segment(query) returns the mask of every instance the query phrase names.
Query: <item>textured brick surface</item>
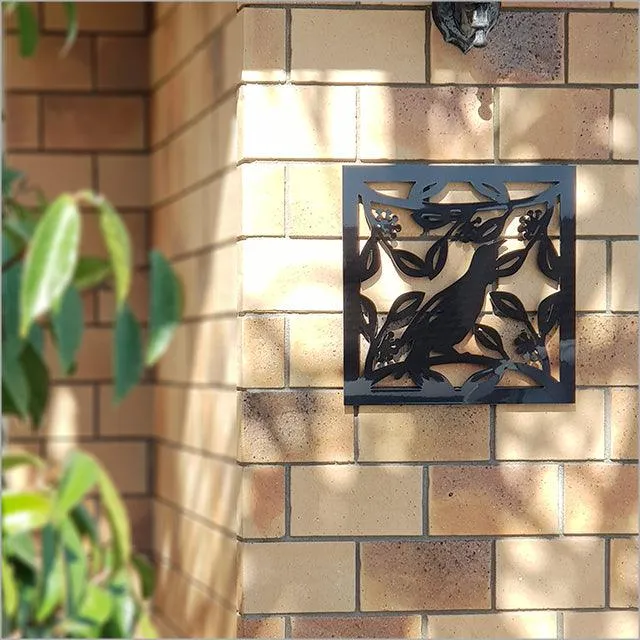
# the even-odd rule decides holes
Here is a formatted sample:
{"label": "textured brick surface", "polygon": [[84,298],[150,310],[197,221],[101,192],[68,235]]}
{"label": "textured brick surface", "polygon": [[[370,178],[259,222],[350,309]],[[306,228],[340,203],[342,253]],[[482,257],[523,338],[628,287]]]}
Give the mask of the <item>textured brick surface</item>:
{"label": "textured brick surface", "polygon": [[613,459],[628,458],[638,458],[638,394],[637,389],[620,388],[611,390],[611,454]]}
{"label": "textured brick surface", "polygon": [[564,528],[566,533],[635,533],[638,529],[638,474],[636,465],[622,464],[591,464],[566,465],[564,475]]}
{"label": "textured brick surface", "polygon": [[38,100],[36,96],[18,95],[7,94],[5,98],[5,117],[6,121],[5,128],[6,136],[5,145],[8,150],[35,148],[38,143],[38,135],[39,117]]}
{"label": "textured brick surface", "polygon": [[283,543],[249,543],[242,546],[242,581],[243,589],[241,609],[242,613],[259,613],[265,610],[276,613],[282,612],[347,611],[353,610],[355,603],[355,548],[352,542],[295,542]]}
{"label": "textured brick surface", "polygon": [[558,532],[557,495],[557,467],[553,465],[500,465],[487,467],[471,466],[452,467],[436,466],[429,469],[429,533],[433,535],[472,535],[545,534]]}
{"label": "textured brick surface", "polygon": [[149,49],[147,37],[99,37],[97,44],[97,84],[100,89],[146,90],[148,86],[149,72],[149,61],[148,57]]}
{"label": "textured brick surface", "polygon": [[273,616],[268,617],[254,618],[240,618],[238,622],[237,638],[257,638],[280,639],[285,637],[285,622],[283,617]]}
{"label": "textured brick surface", "polygon": [[604,611],[600,612],[564,612],[564,639],[569,640],[590,640],[595,637],[604,640],[633,640],[638,637],[638,613],[634,611]]}
{"label": "textured brick surface", "polygon": [[100,434],[110,436],[146,436],[151,435],[153,420],[153,396],[154,390],[151,385],[143,385],[136,387],[118,406],[113,404],[114,391],[112,386],[100,386],[99,403],[101,410],[99,422]]}
{"label": "textured brick surface", "polygon": [[292,638],[421,638],[421,616],[413,616],[378,616],[356,617],[293,617],[291,623]]}
{"label": "textured brick surface", "polygon": [[[133,2],[94,2],[80,5],[77,9],[78,24],[81,31],[102,32],[143,32],[146,26],[145,9],[143,3]],[[44,7],[44,26],[48,29],[66,31],[67,27],[67,19],[62,3],[47,3]]]}
{"label": "textured brick surface", "polygon": [[614,104],[612,124],[613,130],[612,147],[613,145],[613,157],[617,159],[638,159],[638,89],[621,89],[614,91]]}
{"label": "textured brick surface", "polygon": [[361,608],[365,611],[387,610],[472,609],[488,608],[490,603],[490,544],[483,541],[440,541],[436,542],[396,542],[362,543],[361,548]]}
{"label": "textured brick surface", "polygon": [[602,458],[604,454],[604,396],[601,390],[577,390],[575,404],[555,407],[502,405],[496,408],[496,454],[499,459],[519,460],[526,459],[594,459]]}
{"label": "textured brick surface", "polygon": [[435,24],[431,23],[430,48],[431,82],[471,84],[478,83],[550,83],[563,81],[564,26],[562,13],[534,12],[502,12],[498,21],[492,30],[487,48],[473,49],[466,54],[446,43]]}
{"label": "textured brick surface", "polygon": [[302,9],[292,11],[292,43],[291,78],[295,81],[307,82],[314,81],[373,83],[380,82],[423,82],[425,78],[424,60],[425,30],[424,14],[410,11],[370,11],[366,12],[334,10],[314,10]]}
{"label": "textured brick surface", "polygon": [[613,14],[603,15],[587,13],[574,13],[569,15],[569,81],[581,83],[638,83],[637,60],[638,56],[637,31],[637,22],[624,14]]}
{"label": "textured brick surface", "polygon": [[428,629],[427,638],[435,640],[459,638],[483,640],[489,638],[493,640],[512,638],[538,640],[542,638],[555,638],[557,627],[556,612],[520,612],[498,613],[466,615],[428,615]]}
{"label": "textured brick surface", "polygon": [[369,86],[360,88],[359,136],[360,158],[367,159],[480,160],[493,158],[492,107],[492,91],[488,89],[460,88],[382,88]]}
{"label": "textured brick surface", "polygon": [[242,21],[243,46],[242,79],[245,82],[276,81],[285,79],[285,11],[281,9],[249,8],[243,8],[240,17]]}
{"label": "textured brick surface", "polygon": [[604,540],[587,537],[567,537],[554,539],[537,539],[533,538],[505,539],[496,541],[496,595],[498,608],[519,609],[601,607],[604,603]]}
{"label": "textured brick surface", "polygon": [[105,194],[116,207],[132,207],[139,208],[148,207],[150,203],[150,186],[149,163],[147,156],[127,155],[109,155],[98,157],[98,182],[100,191]]}
{"label": "textured brick surface", "polygon": [[284,166],[273,163],[252,163],[243,165],[240,169],[242,189],[242,211],[241,232],[242,236],[284,236]]}
{"label": "textured brick surface", "polygon": [[638,271],[640,267],[639,245],[637,241],[612,243],[612,282],[611,305],[613,311],[638,311],[638,296],[639,284]]}
{"label": "textured brick surface", "polygon": [[242,399],[240,460],[247,462],[316,461],[348,461],[353,459],[353,413],[342,406],[342,392],[309,392],[261,393],[244,393]]}
{"label": "textured brick surface", "polygon": [[422,512],[421,503],[422,469],[416,466],[388,466],[364,467],[341,465],[294,467],[291,472],[291,534],[296,535],[417,535],[422,534]]}
{"label": "textured brick surface", "polygon": [[249,466],[243,469],[243,502],[242,525],[241,529],[243,537],[250,538],[281,537],[285,531],[284,523],[285,511],[285,489],[284,468],[280,466],[265,466]]}
{"label": "textured brick surface", "polygon": [[610,554],[610,598],[612,607],[638,607],[638,538],[633,539],[612,539]]}
{"label": "textured brick surface", "polygon": [[242,318],[242,387],[284,387],[284,358],[285,324],[284,318],[269,316],[255,316]]}
{"label": "textured brick surface", "polygon": [[535,88],[531,89],[501,88],[499,92],[500,106],[500,157],[505,160],[532,160],[540,158],[561,160],[570,159],[604,159],[608,157],[609,130],[609,92],[599,89]]}

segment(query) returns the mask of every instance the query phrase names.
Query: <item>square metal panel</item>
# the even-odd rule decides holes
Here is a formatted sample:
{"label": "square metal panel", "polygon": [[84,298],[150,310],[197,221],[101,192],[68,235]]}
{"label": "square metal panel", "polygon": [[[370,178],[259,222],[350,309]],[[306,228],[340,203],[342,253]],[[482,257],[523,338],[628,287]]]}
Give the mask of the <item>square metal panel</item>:
{"label": "square metal panel", "polygon": [[346,405],[421,404],[574,403],[575,391],[575,167],[563,165],[399,165],[343,166],[344,320],[344,397]]}

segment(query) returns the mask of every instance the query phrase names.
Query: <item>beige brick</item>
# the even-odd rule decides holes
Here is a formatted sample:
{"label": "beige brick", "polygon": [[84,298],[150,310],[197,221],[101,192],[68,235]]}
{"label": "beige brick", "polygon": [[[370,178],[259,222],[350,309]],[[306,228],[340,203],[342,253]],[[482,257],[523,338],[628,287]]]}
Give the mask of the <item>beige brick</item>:
{"label": "beige brick", "polygon": [[503,12],[491,32],[490,46],[482,49],[473,49],[466,54],[446,43],[434,23],[431,27],[430,45],[431,83],[461,83],[465,84],[486,83],[555,83],[563,81],[563,71],[564,27],[562,14],[543,12]]}
{"label": "beige brick", "polygon": [[569,533],[634,533],[638,531],[638,480],[637,465],[621,464],[590,463],[584,464],[566,465],[564,472],[564,532]]}
{"label": "beige brick", "polygon": [[417,466],[385,466],[366,467],[346,465],[330,465],[332,466],[293,467],[291,471],[291,535],[420,535],[422,531],[422,468]]}
{"label": "beige brick", "polygon": [[605,640],[635,640],[638,636],[638,611],[604,611],[600,612],[564,612],[564,639],[569,640],[590,640],[594,638]]}
{"label": "beige brick", "polygon": [[576,404],[570,405],[554,406],[552,410],[543,406],[502,405],[497,407],[496,420],[496,455],[498,459],[519,460],[578,459],[601,459],[604,455],[604,398],[602,390],[586,389],[576,391]]}
{"label": "beige brick", "polygon": [[17,36],[10,35],[6,37],[6,50],[4,85],[5,89],[72,90],[87,90],[91,88],[91,58],[89,38],[79,37],[65,56],[60,56],[65,41],[64,37],[41,35],[34,55],[30,57],[23,57],[19,55]]}
{"label": "beige brick", "polygon": [[302,9],[292,11],[292,43],[291,80],[302,82],[354,82],[370,84],[380,82],[424,82],[425,78],[425,22],[423,13],[415,11],[360,11],[324,10],[314,11]]}
{"label": "beige brick", "polygon": [[285,326],[284,317],[260,316],[242,318],[242,386],[260,388],[276,387],[281,388],[285,385],[284,372],[284,360]]}
{"label": "beige brick", "polygon": [[132,540],[135,550],[141,552],[149,557],[151,550],[152,512],[151,498],[128,498],[124,500],[131,526]]}
{"label": "beige brick", "polygon": [[97,88],[102,89],[135,90],[147,90],[149,79],[149,52],[148,41],[146,37],[129,37],[99,37],[97,41]]}
{"label": "beige brick", "polygon": [[493,157],[492,102],[492,90],[471,88],[412,88],[362,87],[360,93],[359,133],[360,147],[360,158],[365,159],[391,159],[472,160],[489,159]]}
{"label": "beige brick", "polygon": [[593,607],[601,607],[604,603],[604,543],[602,539],[583,537],[566,537],[550,539],[522,538],[497,540],[496,545],[496,596],[498,608],[519,609]]}
{"label": "beige brick", "polygon": [[7,150],[11,150],[37,147],[38,142],[39,113],[37,96],[6,94],[5,99],[5,129],[6,135],[5,144]]}
{"label": "beige brick", "polygon": [[614,91],[614,106],[612,122],[613,136],[612,140],[613,154],[614,159],[638,159],[638,89],[622,89]]}
{"label": "beige brick", "polygon": [[178,541],[178,510],[154,498],[152,508],[154,527],[152,539],[154,552],[159,559],[167,559],[173,556],[176,552]]}
{"label": "beige brick", "polygon": [[243,468],[243,497],[242,534],[243,538],[277,538],[283,536],[285,532],[285,490],[284,467],[280,466],[251,466]]}
{"label": "beige brick", "polygon": [[[131,240],[134,265],[138,266],[147,263],[146,216],[142,213],[125,213],[120,214]],[[82,220],[81,254],[107,258],[107,252],[99,223],[99,216],[92,211],[83,215]]]}
{"label": "beige brick", "polygon": [[500,4],[505,8],[518,7],[534,9],[541,8],[566,9],[587,8],[609,8],[610,4],[606,1],[590,0],[586,0],[581,2],[576,0],[550,0],[546,1],[530,0],[506,0]]}
{"label": "beige brick", "polygon": [[433,535],[459,535],[464,534],[483,535],[546,534],[558,532],[557,496],[558,492],[558,473],[556,465],[503,465],[493,466],[467,466],[453,467],[437,466],[429,468],[429,533]]}
{"label": "beige brick", "polygon": [[176,2],[158,2],[154,4],[154,19],[156,24],[168,15],[171,11],[177,7],[178,3]]}
{"label": "beige brick", "polygon": [[637,65],[638,53],[636,16],[625,14],[614,14],[570,13],[569,18],[569,81],[580,83],[638,83]]}
{"label": "beige brick", "polygon": [[449,541],[362,543],[361,548],[361,607],[363,611],[378,610],[398,610],[405,611],[429,609],[469,609],[488,608],[490,604],[490,543],[483,541]]}
{"label": "beige brick", "polygon": [[353,413],[343,406],[342,394],[338,392],[264,392],[260,393],[246,393],[242,395],[240,461],[245,462],[279,462],[312,461],[342,462],[353,460]]}
{"label": "beige brick", "polygon": [[127,155],[110,155],[98,157],[98,180],[99,190],[117,207],[133,207],[142,208],[150,205],[150,189],[149,162],[147,156]]}
{"label": "beige brick", "polygon": [[144,148],[145,112],[143,99],[135,97],[98,97],[46,96],[44,100],[44,143],[47,148],[87,150],[97,149],[112,150],[139,150]]}
{"label": "beige brick", "polygon": [[612,282],[611,305],[613,311],[631,311],[638,310],[638,295],[639,285],[638,272],[640,265],[637,241],[612,242]]}
{"label": "beige brick", "polygon": [[100,386],[99,414],[100,424],[99,429],[101,435],[114,436],[150,436],[153,432],[154,417],[153,412],[153,400],[154,388],[150,385],[139,385],[133,389],[120,405],[115,405],[113,401],[113,388],[109,386]]}
{"label": "beige brick", "polygon": [[342,233],[342,175],[341,166],[329,163],[320,164],[292,164],[288,166],[287,171],[289,234],[293,237],[319,237],[328,236],[339,237]]}
{"label": "beige brick", "polygon": [[249,8],[243,8],[239,15],[242,22],[243,50],[242,82],[279,81],[285,80],[285,11],[281,9]]}
{"label": "beige brick", "polygon": [[622,315],[610,316],[590,315],[578,317],[576,322],[577,332],[576,373],[577,383],[583,385],[617,385],[636,384],[638,380],[637,364],[638,356],[637,333],[637,318],[631,315],[627,316]]}
{"label": "beige brick", "polygon": [[241,232],[242,236],[284,236],[284,166],[276,164],[250,163],[240,167],[242,185]]}
{"label": "beige brick", "polygon": [[[77,9],[78,26],[80,31],[97,32],[142,32],[146,29],[145,6],[140,2],[102,2],[80,3]],[[62,3],[45,3],[44,8],[44,25],[46,29],[66,31],[67,27],[67,19]]]}
{"label": "beige brick", "polygon": [[[97,381],[110,380],[112,373],[112,350],[113,330],[106,328],[85,328],[81,345],[77,357],[77,370],[73,376],[73,380],[86,380]],[[58,361],[57,354],[51,342],[47,341],[45,345],[46,362],[50,365],[50,374],[53,380],[70,380],[71,378],[63,375]]]}
{"label": "beige brick", "polygon": [[611,390],[611,457],[615,459],[638,459],[638,393],[637,389],[620,388]]}
{"label": "beige brick", "polygon": [[283,543],[256,543],[243,545],[242,577],[243,595],[241,609],[242,613],[257,613],[265,611],[276,613],[286,612],[351,611],[355,605],[355,548],[352,542],[295,542]]}
{"label": "beige brick", "polygon": [[539,88],[529,89],[501,88],[499,92],[500,108],[500,158],[505,160],[570,159],[604,159],[608,157],[609,133],[609,91],[598,89]]}
{"label": "beige brick", "polygon": [[637,607],[638,603],[638,538],[633,539],[611,539],[610,544],[610,599],[612,607]]}
{"label": "beige brick", "polygon": [[342,243],[337,240],[248,239],[242,242],[242,272],[243,276],[242,311],[342,311]]}
{"label": "beige brick", "polygon": [[41,426],[37,432],[28,424],[11,417],[7,421],[9,425],[8,432],[12,439],[17,438],[21,439],[26,438],[33,439],[43,436],[47,438],[54,438],[58,436],[73,438],[80,436],[89,436],[93,434],[94,404],[94,391],[92,386],[56,386],[51,388],[46,413]]}
{"label": "beige brick", "polygon": [[[577,212],[576,225],[578,234],[595,234],[610,235],[621,234],[638,235],[637,215],[638,201],[637,191],[638,177],[638,167],[634,165],[602,166],[577,166],[577,183],[576,198]],[[615,216],[607,215],[607,211],[615,211]]]}
{"label": "beige brick", "polygon": [[252,638],[281,639],[285,639],[285,626],[284,617],[272,616],[267,617],[253,618],[242,617],[239,619],[237,637],[240,638]]}
{"label": "beige brick", "polygon": [[295,387],[341,387],[343,383],[343,349],[342,316],[332,314],[306,315],[293,315],[289,317],[290,337],[290,386]]}
{"label": "beige brick", "polygon": [[557,626],[557,617],[555,612],[516,612],[466,615],[428,615],[428,633],[427,638],[435,640],[459,638],[483,640],[489,638],[496,640],[508,639],[512,638],[538,640],[542,638],[556,638]]}
{"label": "beige brick", "polygon": [[421,618],[417,615],[411,616],[402,616],[312,617],[293,617],[291,622],[292,638],[421,638]]}
{"label": "beige brick", "polygon": [[246,85],[240,89],[238,110],[240,123],[239,146],[241,158],[283,158],[310,159],[317,158],[354,159],[356,153],[355,110],[356,104],[355,87],[294,86],[290,85]]}

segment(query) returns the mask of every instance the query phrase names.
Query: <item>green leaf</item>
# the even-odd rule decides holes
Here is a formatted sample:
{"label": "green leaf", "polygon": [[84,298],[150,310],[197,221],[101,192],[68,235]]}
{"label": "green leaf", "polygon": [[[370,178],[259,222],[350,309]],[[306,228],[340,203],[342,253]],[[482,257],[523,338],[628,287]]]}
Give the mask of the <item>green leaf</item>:
{"label": "green leaf", "polygon": [[111,273],[111,263],[107,260],[95,257],[83,257],[81,256],[78,261],[73,280],[74,286],[80,291],[92,288],[102,283]]}
{"label": "green leaf", "polygon": [[60,529],[62,544],[65,590],[65,602],[66,614],[73,617],[78,613],[81,600],[87,588],[87,557],[78,531],[70,520],[64,520]]}
{"label": "green leaf", "polygon": [[143,372],[142,335],[140,326],[127,303],[124,303],[118,312],[116,320],[113,354],[115,378],[114,393],[116,402],[120,402],[139,381]]}
{"label": "green leaf", "polygon": [[20,55],[24,57],[31,57],[35,52],[38,40],[38,24],[34,12],[27,2],[21,1],[16,6],[18,29],[19,35]]}
{"label": "green leaf", "polygon": [[59,522],[66,517],[69,511],[82,501],[95,486],[99,479],[100,469],[98,462],[91,455],[78,451],[73,451],[66,460],[56,495],[56,499],[52,512],[52,518],[54,522]]}
{"label": "green leaf", "polygon": [[27,338],[28,343],[30,344],[41,358],[43,358],[44,342],[44,331],[41,325],[37,324],[33,324]]}
{"label": "green leaf", "polygon": [[131,284],[132,258],[131,241],[127,230],[120,216],[106,200],[101,199],[97,201],[100,214],[100,226],[110,259],[115,281],[116,300],[119,306],[123,304],[129,292]]}
{"label": "green leaf", "polygon": [[[22,345],[18,339],[14,337],[10,337],[5,341],[3,341],[2,360],[2,369],[3,387],[11,407],[15,408],[17,414],[22,418],[27,418],[29,414],[30,396],[29,383],[19,352]],[[5,412],[5,399],[3,395],[3,415]]]}
{"label": "green leaf", "polygon": [[135,632],[135,639],[153,639],[158,638],[158,632],[157,630],[151,621],[151,617],[147,611],[143,611],[139,619]]}
{"label": "green leaf", "polygon": [[132,557],[132,562],[138,574],[140,580],[143,599],[148,600],[153,594],[155,583],[155,571],[153,566],[147,558],[143,555],[135,552]]}
{"label": "green leaf", "polygon": [[77,352],[81,344],[84,326],[84,313],[82,300],[78,292],[73,286],[69,286],[62,297],[59,308],[52,314],[52,326],[61,366],[65,374],[71,374],[75,367]]}
{"label": "green leaf", "polygon": [[99,638],[99,628],[90,622],[76,619],[64,619],[56,628],[56,637],[73,638]]}
{"label": "green leaf", "polygon": [[151,266],[150,283],[150,303],[149,338],[145,360],[146,366],[153,366],[166,351],[182,317],[183,307],[183,298],[181,284],[177,276],[168,261],[157,251],[152,251],[150,257]]}
{"label": "green leaf", "polygon": [[24,177],[24,173],[6,166],[3,160],[2,167],[2,197],[8,197],[11,193],[14,183],[15,183]]}
{"label": "green leaf", "polygon": [[2,565],[2,595],[3,613],[7,616],[12,618],[16,614],[18,606],[18,591],[12,566],[3,558]]}
{"label": "green leaf", "polygon": [[113,606],[113,600],[111,595],[106,589],[90,583],[87,586],[86,593],[79,611],[79,618],[87,621],[98,627],[105,623],[111,614]]}
{"label": "green leaf", "polygon": [[77,38],[78,26],[76,6],[76,2],[63,2],[65,12],[67,19],[67,35],[63,51],[64,54],[69,50]]}
{"label": "green leaf", "polygon": [[2,309],[3,331],[3,336],[13,336],[18,337],[19,329],[19,302],[23,268],[21,263],[17,263],[6,271],[2,273]]}
{"label": "green leaf", "polygon": [[10,535],[42,528],[49,520],[52,502],[49,494],[42,492],[16,492],[4,491],[1,497],[2,511],[2,527],[3,533]]}
{"label": "green leaf", "polygon": [[114,555],[113,562],[113,569],[117,570],[129,560],[131,553],[131,534],[130,525],[127,512],[123,502],[111,479],[104,469],[101,466],[98,481],[101,499],[112,533],[112,542]]}
{"label": "green leaf", "polygon": [[135,622],[138,616],[139,606],[134,596],[131,591],[126,569],[121,569],[115,573],[107,585],[107,587],[113,598],[113,608],[111,617],[107,622],[103,630],[105,637],[118,638],[125,638],[134,637]]}
{"label": "green leaf", "polygon": [[41,624],[49,617],[62,602],[64,597],[64,587],[60,547],[60,535],[51,525],[47,525],[42,532],[42,570],[39,583],[39,604],[35,616],[36,622]]}
{"label": "green leaf", "polygon": [[88,537],[95,546],[99,543],[98,532],[97,526],[95,520],[85,505],[79,502],[70,512],[69,515],[80,535]]}
{"label": "green leaf", "polygon": [[72,279],[76,265],[79,246],[81,222],[80,215],[75,199],[68,195],[62,195],[49,206],[39,222],[26,254],[20,296],[20,334],[26,336],[32,323],[39,315],[48,311],[55,305]]}
{"label": "green leaf", "polygon": [[20,357],[23,369],[26,375],[29,387],[29,413],[32,423],[38,428],[41,424],[42,420],[47,404],[49,392],[49,377],[48,370],[42,358],[31,343],[27,343]]}
{"label": "green leaf", "polygon": [[33,538],[29,532],[25,532],[3,537],[3,553],[6,557],[11,558],[32,570],[36,570],[37,567],[36,552]]}
{"label": "green leaf", "polygon": [[46,465],[42,458],[23,450],[11,450],[2,454],[2,468],[4,473],[17,467],[25,465],[35,466],[39,469],[43,469]]}

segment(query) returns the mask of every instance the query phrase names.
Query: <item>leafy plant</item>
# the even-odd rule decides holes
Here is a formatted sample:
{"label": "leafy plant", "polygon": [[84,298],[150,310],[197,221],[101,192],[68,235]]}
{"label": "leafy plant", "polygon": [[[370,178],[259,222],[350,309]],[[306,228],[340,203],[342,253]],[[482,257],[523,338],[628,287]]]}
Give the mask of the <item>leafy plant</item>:
{"label": "leafy plant", "polygon": [[[87,638],[156,637],[149,615],[149,600],[154,588],[154,570],[145,557],[132,551],[130,528],[124,505],[107,473],[91,455],[76,451],[69,456],[59,475],[52,481],[42,481],[38,487],[24,491],[2,491],[2,593],[2,637],[48,638],[53,637]],[[34,468],[42,479],[49,470],[43,460],[26,452],[5,453],[2,459],[5,472],[26,465]],[[108,522],[109,536],[105,541],[101,539],[95,519],[86,506],[87,499],[95,490],[98,494]]]}

